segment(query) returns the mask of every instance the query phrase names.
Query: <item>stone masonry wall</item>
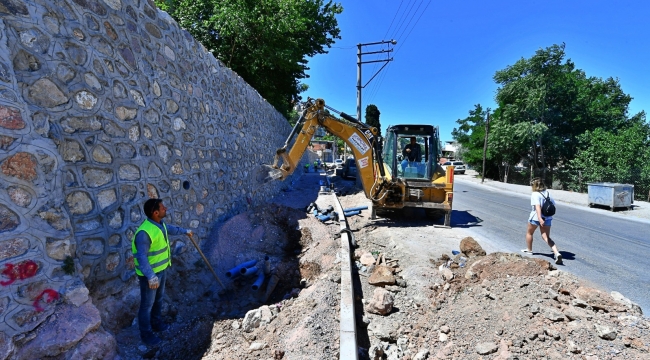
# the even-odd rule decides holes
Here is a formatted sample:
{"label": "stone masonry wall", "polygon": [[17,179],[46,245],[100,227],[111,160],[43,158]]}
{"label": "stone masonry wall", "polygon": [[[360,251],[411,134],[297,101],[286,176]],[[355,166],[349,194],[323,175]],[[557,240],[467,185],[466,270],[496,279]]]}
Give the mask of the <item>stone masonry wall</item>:
{"label": "stone masonry wall", "polygon": [[290,129],[288,122],[235,73],[227,68],[149,0],[0,0],[0,273],[0,359],[12,350],[11,339],[18,341],[48,318],[58,306],[93,306],[88,300],[88,288],[95,299],[122,291],[134,275],[130,239],[144,216],[141,207],[146,198],[162,198],[170,209],[167,222],[192,229],[203,239],[215,221],[272,197],[283,186],[280,181],[260,186],[254,179],[254,166],[272,162],[273,150],[282,145]]}

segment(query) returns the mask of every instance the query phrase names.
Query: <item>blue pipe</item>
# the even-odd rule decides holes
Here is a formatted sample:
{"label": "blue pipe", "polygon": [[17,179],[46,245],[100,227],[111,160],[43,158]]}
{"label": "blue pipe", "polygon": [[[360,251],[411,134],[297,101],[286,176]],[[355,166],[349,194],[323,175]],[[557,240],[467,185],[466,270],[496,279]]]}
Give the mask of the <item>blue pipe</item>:
{"label": "blue pipe", "polygon": [[318,220],[322,221],[323,222],[324,222],[331,219],[332,216],[330,215],[319,215],[321,216],[317,216]]}
{"label": "blue pipe", "polygon": [[253,266],[253,267],[246,268],[242,268],[240,271],[240,275],[241,274],[244,276],[248,277],[258,272],[259,268],[257,266]]}
{"label": "blue pipe", "polygon": [[252,260],[242,263],[231,269],[226,272],[226,277],[231,278],[237,277],[240,273],[242,268],[243,269],[253,266],[257,263],[257,260]]}
{"label": "blue pipe", "polygon": [[358,206],[360,207],[356,207],[345,209],[342,211],[347,212],[360,210],[364,210],[368,209],[368,206]]}
{"label": "blue pipe", "polygon": [[263,283],[265,278],[265,274],[264,271],[260,271],[256,280],[251,287],[253,289],[251,290],[257,291],[261,287]]}
{"label": "blue pipe", "polygon": [[360,211],[350,211],[348,212],[344,212],[344,216],[348,217],[351,216],[360,214]]}

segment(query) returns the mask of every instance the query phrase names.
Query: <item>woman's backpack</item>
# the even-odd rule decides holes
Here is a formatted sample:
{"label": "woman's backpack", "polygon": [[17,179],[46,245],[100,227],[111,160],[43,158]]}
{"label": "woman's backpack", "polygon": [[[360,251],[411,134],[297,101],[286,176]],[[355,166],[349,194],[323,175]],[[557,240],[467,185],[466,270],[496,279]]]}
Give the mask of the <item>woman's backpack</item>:
{"label": "woman's backpack", "polygon": [[544,196],[544,195],[540,190],[540,195],[541,193],[544,199],[544,200],[541,207],[541,211],[542,215],[546,217],[550,217],[554,215],[556,211],[556,208],[550,198],[550,193],[549,196]]}

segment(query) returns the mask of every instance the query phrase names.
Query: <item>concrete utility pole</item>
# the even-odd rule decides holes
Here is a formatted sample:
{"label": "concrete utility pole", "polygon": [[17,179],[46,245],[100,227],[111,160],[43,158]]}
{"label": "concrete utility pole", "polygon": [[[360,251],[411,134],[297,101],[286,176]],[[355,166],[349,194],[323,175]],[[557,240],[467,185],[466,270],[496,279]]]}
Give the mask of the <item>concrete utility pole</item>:
{"label": "concrete utility pole", "polygon": [[486,156],[487,146],[488,142],[489,122],[490,108],[487,108],[487,117],[485,127],[484,147],[483,156],[482,174],[482,178],[481,183],[485,182],[484,181],[485,176]]}
{"label": "concrete utility pole", "polygon": [[[393,60],[393,58],[389,58],[382,60],[377,60],[362,62],[362,55],[386,53],[392,52],[394,50],[392,48],[379,51],[369,52],[362,53],[362,46],[366,46],[382,44],[392,44],[393,46],[397,44],[396,40],[384,40],[382,41],[362,44],[361,42],[356,46],[358,47],[357,56],[357,120],[361,122],[361,92],[363,87],[364,89],[388,63]],[[362,76],[362,72],[361,65],[368,63],[375,63],[378,62],[384,62],[384,64],[371,78],[365,85],[361,86]]]}

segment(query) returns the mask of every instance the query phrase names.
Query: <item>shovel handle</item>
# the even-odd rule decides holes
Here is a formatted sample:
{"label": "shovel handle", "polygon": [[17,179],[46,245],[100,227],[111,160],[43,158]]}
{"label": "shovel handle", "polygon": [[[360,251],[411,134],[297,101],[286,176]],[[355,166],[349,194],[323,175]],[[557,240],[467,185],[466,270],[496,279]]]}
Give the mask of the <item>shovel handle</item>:
{"label": "shovel handle", "polygon": [[209,268],[213,274],[215,278],[224,289],[225,289],[225,287],[219,278],[209,262],[202,251],[199,247],[195,240],[194,241],[193,236],[188,236],[196,248],[206,264]]}

